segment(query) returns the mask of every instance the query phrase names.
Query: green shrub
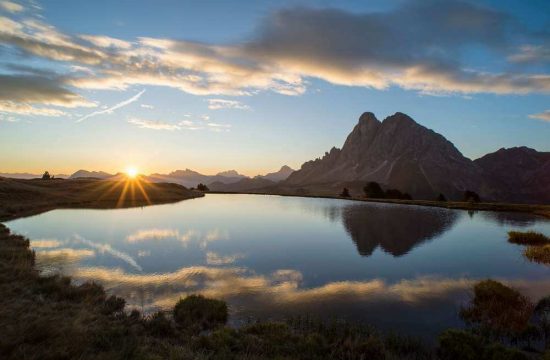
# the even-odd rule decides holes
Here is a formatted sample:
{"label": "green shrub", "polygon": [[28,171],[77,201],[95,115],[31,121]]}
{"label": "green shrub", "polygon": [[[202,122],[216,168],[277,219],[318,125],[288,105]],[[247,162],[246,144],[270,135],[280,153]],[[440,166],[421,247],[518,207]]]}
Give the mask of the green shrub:
{"label": "green shrub", "polygon": [[228,309],[226,303],[220,300],[206,298],[201,295],[191,295],[178,301],[174,309],[173,316],[177,324],[185,328],[189,328],[191,330],[210,330],[226,323],[228,316]]}

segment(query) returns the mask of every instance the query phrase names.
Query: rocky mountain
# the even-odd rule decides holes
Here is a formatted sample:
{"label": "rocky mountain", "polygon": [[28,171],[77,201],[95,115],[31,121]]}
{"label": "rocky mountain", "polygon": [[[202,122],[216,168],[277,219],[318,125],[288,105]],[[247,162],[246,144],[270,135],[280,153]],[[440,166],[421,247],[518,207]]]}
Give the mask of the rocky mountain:
{"label": "rocky mountain", "polygon": [[463,156],[455,146],[441,135],[417,123],[407,115],[399,112],[380,121],[370,111],[362,114],[357,125],[349,135],[341,149],[333,148],[321,158],[304,163],[301,169],[291,174],[284,183],[288,185],[305,187],[305,185],[340,182],[375,181],[387,188],[395,188],[410,193],[414,198],[434,199],[437,194],[442,193],[449,198],[459,198],[466,189],[477,189],[482,179],[482,170],[469,159]]}
{"label": "rocky mountain", "polygon": [[257,176],[253,178],[244,178],[236,182],[232,183],[225,183],[218,181],[214,182],[209,185],[210,190],[217,191],[240,192],[256,191],[256,190],[268,188],[275,185],[277,183],[260,176]]}
{"label": "rocky mountain", "polygon": [[533,149],[526,147],[516,147],[507,149],[502,148],[495,152],[486,155],[473,162],[482,169],[484,174],[484,182],[481,191],[487,197],[501,201],[514,202],[550,203],[550,152],[539,152]]}
{"label": "rocky mountain", "polygon": [[220,182],[230,184],[238,181],[246,177],[244,175],[238,174],[235,170],[231,170],[219,173],[215,175],[205,175],[189,169],[177,170],[167,174],[157,174],[159,173],[152,174],[147,177],[151,182],[167,182],[176,183],[188,187],[195,187],[200,183],[206,184],[208,185],[214,182]]}
{"label": "rocky mountain", "polygon": [[104,179],[109,178],[114,176],[115,175],[111,174],[101,171],[91,171],[83,170],[81,169],[72,174],[69,178],[71,179],[80,178],[95,178]]}
{"label": "rocky mountain", "polygon": [[260,176],[261,178],[269,180],[275,182],[286,180],[294,171],[293,169],[286,165],[283,165],[278,171],[266,174],[267,175]]}
{"label": "rocky mountain", "polygon": [[240,174],[235,170],[229,170],[221,172],[220,172],[215,175],[218,176],[219,176],[231,178],[247,178],[247,176]]}

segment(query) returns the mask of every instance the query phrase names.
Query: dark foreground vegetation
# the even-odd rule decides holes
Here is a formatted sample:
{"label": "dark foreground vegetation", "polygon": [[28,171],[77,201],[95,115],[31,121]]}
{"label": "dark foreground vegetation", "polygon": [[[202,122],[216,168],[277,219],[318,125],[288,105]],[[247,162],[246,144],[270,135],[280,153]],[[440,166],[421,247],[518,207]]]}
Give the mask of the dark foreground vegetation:
{"label": "dark foreground vegetation", "polygon": [[28,180],[5,178],[0,177],[0,221],[31,215],[58,208],[107,208],[140,206],[173,202],[196,197],[203,196],[201,192],[189,190],[181,185],[166,183],[152,183],[137,179],[120,178],[119,180],[79,179],[66,180],[62,179],[38,179]]}
{"label": "dark foreground vegetation", "polygon": [[227,327],[228,308],[223,301],[205,298],[199,295],[189,296],[179,301],[171,312],[160,312],[144,317],[137,310],[126,314],[124,299],[107,295],[101,286],[91,283],[76,286],[66,277],[41,277],[34,268],[34,253],[30,250],[28,239],[10,233],[4,225],[0,226],[0,359],[293,359],[483,359],[549,359],[550,353],[543,354],[543,349],[548,349],[550,334],[550,298],[543,299],[536,306],[518,292],[492,280],[482,281],[475,286],[473,299],[459,313],[469,326],[466,330],[450,329],[441,334],[436,345],[428,346],[413,338],[380,333],[370,327],[336,321],[324,322],[303,317],[280,322],[251,323],[238,329]]}
{"label": "dark foreground vegetation", "polygon": [[509,237],[509,242],[521,245],[527,245],[523,253],[528,260],[541,264],[550,265],[550,238],[541,233],[531,231],[523,232],[511,231],[508,233]]}

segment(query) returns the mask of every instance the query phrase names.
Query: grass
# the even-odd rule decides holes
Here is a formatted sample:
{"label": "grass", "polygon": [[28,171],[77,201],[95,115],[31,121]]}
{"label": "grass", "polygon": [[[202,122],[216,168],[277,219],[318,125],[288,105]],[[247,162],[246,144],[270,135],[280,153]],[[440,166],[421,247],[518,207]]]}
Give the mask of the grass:
{"label": "grass", "polygon": [[550,246],[548,243],[547,245],[537,246],[528,246],[524,251],[524,256],[531,261],[541,264],[550,265]]}
{"label": "grass", "polygon": [[0,221],[3,221],[36,214],[58,208],[102,208],[131,207],[167,203],[203,196],[201,192],[190,190],[180,185],[168,183],[151,183],[139,179],[133,180],[117,180],[80,179],[64,180],[60,179],[50,180],[44,180],[38,179],[28,180],[5,178],[0,177]]}
{"label": "grass", "polygon": [[526,245],[550,245],[550,238],[541,233],[536,232],[532,231],[522,232],[514,231],[510,231],[508,234],[509,238],[508,241],[515,244]]}

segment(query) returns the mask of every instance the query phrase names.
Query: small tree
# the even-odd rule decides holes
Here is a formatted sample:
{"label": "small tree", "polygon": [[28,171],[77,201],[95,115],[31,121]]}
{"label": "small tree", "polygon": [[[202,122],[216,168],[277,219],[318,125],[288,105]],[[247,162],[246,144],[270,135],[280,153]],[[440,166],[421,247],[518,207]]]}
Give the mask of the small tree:
{"label": "small tree", "polygon": [[348,188],[343,188],[342,193],[341,191],[340,197],[350,198],[350,194]]}
{"label": "small tree", "polygon": [[47,172],[46,170],[42,176],[42,180],[50,180],[51,178],[51,177],[48,171]]}
{"label": "small tree", "polygon": [[446,202],[447,200],[445,196],[441,193],[437,196],[436,201],[442,202]]}
{"label": "small tree", "polygon": [[383,198],[385,197],[384,192],[381,187],[377,182],[368,182],[366,186],[363,189],[367,198]]}
{"label": "small tree", "polygon": [[197,186],[197,190],[204,192],[209,191],[209,189],[205,184],[201,183],[200,182]]}
{"label": "small tree", "polygon": [[481,201],[480,197],[477,193],[473,191],[468,190],[464,192],[463,201],[468,202],[479,202]]}

